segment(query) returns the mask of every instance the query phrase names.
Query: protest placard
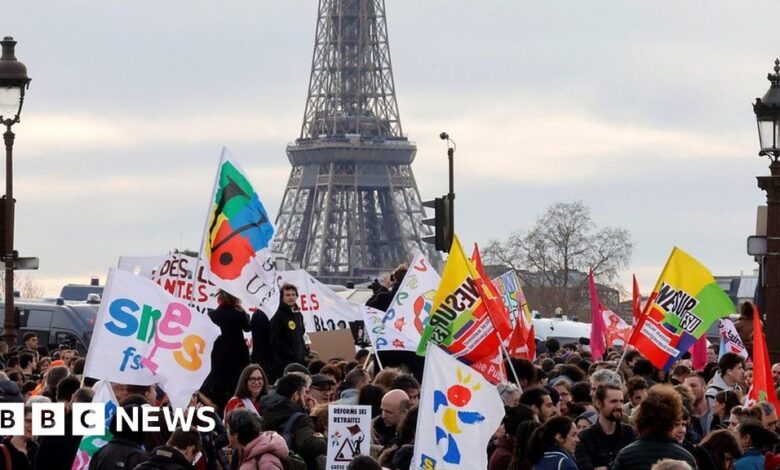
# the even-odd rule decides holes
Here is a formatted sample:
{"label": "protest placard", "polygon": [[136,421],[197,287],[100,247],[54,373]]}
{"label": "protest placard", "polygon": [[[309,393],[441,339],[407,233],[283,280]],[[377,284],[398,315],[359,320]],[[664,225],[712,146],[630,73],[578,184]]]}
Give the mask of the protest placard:
{"label": "protest placard", "polygon": [[326,470],[346,470],[350,462],[359,455],[370,455],[371,429],[371,407],[366,405],[346,405],[330,404],[328,412],[328,448]]}

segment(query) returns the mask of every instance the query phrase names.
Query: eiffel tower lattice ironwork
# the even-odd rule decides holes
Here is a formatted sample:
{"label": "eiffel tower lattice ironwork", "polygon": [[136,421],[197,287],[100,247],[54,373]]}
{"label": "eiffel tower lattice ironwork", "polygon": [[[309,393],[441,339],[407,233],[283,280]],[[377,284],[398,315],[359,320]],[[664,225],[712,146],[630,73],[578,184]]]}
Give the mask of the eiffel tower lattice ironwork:
{"label": "eiffel tower lattice ironwork", "polygon": [[434,264],[440,262],[439,254],[421,238],[432,234],[430,228],[422,224],[424,212],[411,166],[416,154],[416,146],[403,135],[396,97],[389,49],[384,0],[320,0],[309,88],[300,137],[286,148],[292,169],[277,218],[276,249],[324,282],[333,283],[362,282],[409,260],[416,249],[422,250]]}

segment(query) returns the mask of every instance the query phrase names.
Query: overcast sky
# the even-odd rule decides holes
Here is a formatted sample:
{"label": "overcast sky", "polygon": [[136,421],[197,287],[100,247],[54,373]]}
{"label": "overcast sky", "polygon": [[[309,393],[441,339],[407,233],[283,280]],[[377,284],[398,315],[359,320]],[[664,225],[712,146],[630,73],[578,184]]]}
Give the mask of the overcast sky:
{"label": "overcast sky", "polygon": [[[446,150],[437,133],[446,129],[456,142],[457,229],[464,243],[483,242],[532,225],[537,215],[553,202],[581,200],[590,207],[597,224],[627,227],[635,239],[634,259],[623,277],[627,286],[634,271],[645,291],[652,286],[673,245],[679,245],[719,275],[750,273],[756,265],[745,253],[745,238],[755,231],[756,206],[765,202],[754,176],[768,174],[768,161],[757,156],[758,141],[751,102],[768,88],[766,77],[780,51],[776,35],[780,3],[773,1],[648,2],[467,0],[387,0],[387,13],[396,88],[404,132],[419,146],[413,168],[424,199],[446,192]],[[4,1],[0,7],[0,36],[11,35],[18,41],[17,52],[33,79],[17,133],[15,152],[16,246],[22,256],[40,256],[41,269],[33,274],[51,296],[66,282],[87,282],[91,275],[104,276],[120,255],[153,255],[199,244],[220,148],[226,145],[249,174],[274,219],[290,169],[284,148],[299,135],[310,69],[317,9],[316,0],[237,0],[222,2],[200,0]]]}

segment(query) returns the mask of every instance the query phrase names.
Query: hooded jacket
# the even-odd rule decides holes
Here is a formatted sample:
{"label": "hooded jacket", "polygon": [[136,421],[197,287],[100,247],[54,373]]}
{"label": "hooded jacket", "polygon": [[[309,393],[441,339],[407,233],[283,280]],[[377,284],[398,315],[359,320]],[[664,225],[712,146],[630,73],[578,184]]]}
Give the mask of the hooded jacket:
{"label": "hooded jacket", "polygon": [[705,397],[708,399],[711,409],[714,404],[715,398],[718,392],[728,390],[733,391],[740,388],[737,386],[733,387],[729,385],[728,386],[718,370],[710,382],[705,392]]}
{"label": "hooded jacket", "polygon": [[288,456],[289,452],[288,448],[283,438],[275,432],[270,431],[262,433],[245,447],[244,454],[239,470],[283,470],[282,460]]}
{"label": "hooded jacket", "polygon": [[322,436],[316,436],[313,420],[303,409],[288,398],[278,394],[274,393],[264,396],[261,400],[261,405],[264,429],[281,433],[286,421],[295,413],[304,412],[304,414],[298,417],[292,427],[291,451],[300,455],[310,466],[315,465],[319,468],[324,467],[324,460],[327,450],[327,440]]}

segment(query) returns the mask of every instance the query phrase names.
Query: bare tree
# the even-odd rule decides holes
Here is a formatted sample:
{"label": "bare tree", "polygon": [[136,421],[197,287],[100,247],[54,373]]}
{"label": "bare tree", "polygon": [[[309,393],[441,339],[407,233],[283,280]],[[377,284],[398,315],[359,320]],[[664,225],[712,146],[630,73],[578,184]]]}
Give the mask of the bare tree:
{"label": "bare tree", "polygon": [[[28,273],[23,276],[14,275],[14,290],[19,291],[22,298],[27,298],[31,299],[38,298],[42,298],[44,294],[44,290],[42,286],[36,282],[33,275]],[[0,269],[0,291],[4,297],[5,295],[5,271]]]}
{"label": "bare tree", "polygon": [[571,311],[570,292],[584,288],[587,279],[582,276],[571,276],[575,273],[587,273],[590,268],[601,282],[610,285],[616,285],[619,271],[627,266],[634,246],[627,229],[610,227],[598,228],[591,218],[590,209],[580,201],[569,203],[556,203],[538,217],[533,227],[528,232],[515,232],[504,241],[493,240],[485,247],[485,257],[488,262],[504,264],[517,271],[524,285],[535,289],[540,293],[537,303],[538,307],[549,312],[560,306],[567,313]]}

